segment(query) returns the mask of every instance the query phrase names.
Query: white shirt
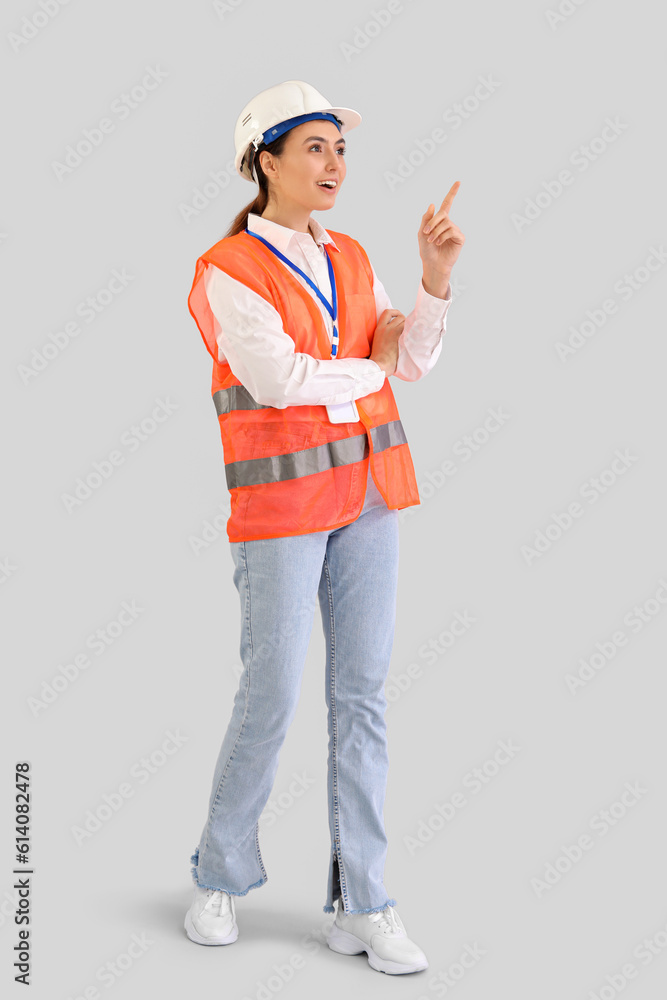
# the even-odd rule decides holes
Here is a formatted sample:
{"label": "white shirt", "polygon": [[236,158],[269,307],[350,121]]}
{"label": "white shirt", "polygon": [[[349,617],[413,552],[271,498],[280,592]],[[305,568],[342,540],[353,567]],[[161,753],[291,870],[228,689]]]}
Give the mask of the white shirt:
{"label": "white shirt", "polygon": [[[204,275],[206,293],[215,319],[219,361],[228,362],[233,373],[258,403],[279,408],[295,405],[322,405],[349,401],[379,390],[384,383],[385,373],[374,360],[361,358],[337,358],[325,360],[295,351],[295,343],[284,330],[279,312],[260,295],[216,266],[209,264]],[[420,279],[415,308],[407,317],[399,341],[399,355],[395,376],[406,381],[418,381],[434,366],[441,352],[447,312],[452,299],[451,284],[445,300],[427,293]],[[247,228],[263,237],[311,278],[330,302],[332,298],[324,243],[329,243],[335,252],[340,252],[326,230],[311,216],[309,223],[313,235],[290,229],[249,212]],[[373,268],[373,288],[378,320],[383,311],[392,307],[389,297]],[[310,286],[296,271],[288,269],[309,292],[321,310],[330,341],[333,337],[333,324],[329,312]],[[276,257],[277,267],[289,267]]]}

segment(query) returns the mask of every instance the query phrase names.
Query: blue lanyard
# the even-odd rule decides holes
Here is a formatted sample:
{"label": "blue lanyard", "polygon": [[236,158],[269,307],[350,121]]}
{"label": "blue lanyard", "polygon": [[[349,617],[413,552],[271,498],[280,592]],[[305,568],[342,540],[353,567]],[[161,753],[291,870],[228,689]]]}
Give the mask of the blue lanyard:
{"label": "blue lanyard", "polygon": [[337,295],[335,277],[330,257],[325,245],[325,250],[333,299],[331,305],[314,282],[297,266],[264,238],[246,228],[245,232],[261,241],[276,255],[304,278],[323,302],[332,318],[333,326],[333,333],[331,358],[335,358],[338,350],[339,334],[336,326],[337,312]]}

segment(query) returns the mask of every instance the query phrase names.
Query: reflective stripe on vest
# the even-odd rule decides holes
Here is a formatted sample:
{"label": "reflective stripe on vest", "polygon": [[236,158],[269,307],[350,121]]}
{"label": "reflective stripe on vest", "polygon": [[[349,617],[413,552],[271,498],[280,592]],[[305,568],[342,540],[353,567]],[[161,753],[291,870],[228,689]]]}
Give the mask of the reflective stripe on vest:
{"label": "reflective stripe on vest", "polygon": [[[367,432],[344,439],[334,440],[324,444],[295,452],[230,463],[225,465],[226,480],[229,489],[272,482],[291,480],[323,471],[330,468],[363,461],[369,453]],[[218,415],[229,413],[233,410],[267,409],[272,407],[256,402],[243,385],[233,385],[212,395]],[[398,419],[370,428],[374,454],[391,447],[408,443],[401,421]]]}
{"label": "reflective stripe on vest", "polygon": [[254,399],[243,385],[232,385],[226,389],[222,389],[215,392],[212,396],[218,416],[227,413],[233,410],[245,410],[269,408],[267,405],[258,403]]}

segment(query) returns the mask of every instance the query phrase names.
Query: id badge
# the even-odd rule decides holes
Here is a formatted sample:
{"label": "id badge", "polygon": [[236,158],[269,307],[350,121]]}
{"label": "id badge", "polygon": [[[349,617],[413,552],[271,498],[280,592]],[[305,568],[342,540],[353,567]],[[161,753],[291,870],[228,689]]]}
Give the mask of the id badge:
{"label": "id badge", "polygon": [[354,400],[336,404],[329,404],[326,406],[330,422],[335,423],[356,422],[360,419],[358,413],[355,401]]}

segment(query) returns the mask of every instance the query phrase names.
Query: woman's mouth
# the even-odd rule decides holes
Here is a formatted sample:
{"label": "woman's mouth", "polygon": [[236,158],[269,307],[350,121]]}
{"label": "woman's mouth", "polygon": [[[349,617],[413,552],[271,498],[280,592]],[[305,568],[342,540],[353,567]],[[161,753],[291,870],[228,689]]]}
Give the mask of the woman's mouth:
{"label": "woman's mouth", "polygon": [[327,182],[329,183],[321,182],[317,182],[317,186],[324,190],[331,191],[336,191],[338,186],[337,182]]}

